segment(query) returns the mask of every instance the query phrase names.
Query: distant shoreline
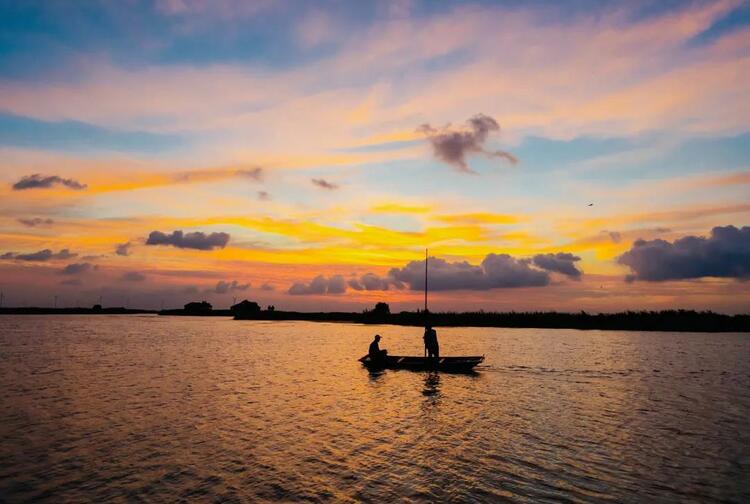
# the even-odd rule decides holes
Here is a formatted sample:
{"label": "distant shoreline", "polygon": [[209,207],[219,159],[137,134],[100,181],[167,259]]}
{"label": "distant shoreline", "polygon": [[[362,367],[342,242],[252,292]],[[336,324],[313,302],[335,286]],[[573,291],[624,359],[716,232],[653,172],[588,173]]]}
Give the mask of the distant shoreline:
{"label": "distant shoreline", "polygon": [[328,322],[349,322],[369,324],[385,324],[424,327],[426,322],[437,327],[480,327],[603,330],[702,332],[750,332],[750,314],[728,315],[711,312],[700,312],[684,310],[669,310],[657,312],[630,312],[591,314],[582,311],[577,313],[543,312],[431,312],[425,317],[425,312],[378,313],[374,311],[366,311],[358,313],[338,312],[324,312],[312,313],[273,311],[264,311],[252,313],[238,313],[234,316],[236,320],[298,320]]}
{"label": "distant shoreline", "polygon": [[[480,327],[558,329],[650,331],[691,332],[750,332],[750,314],[728,315],[708,311],[700,312],[689,310],[648,311],[592,314],[584,312],[572,313],[550,312],[509,312],[505,313],[487,312],[441,312],[429,313],[429,323],[437,327]],[[334,322],[346,323],[385,324],[408,326],[425,326],[425,312],[376,313],[372,311],[356,312],[329,312],[259,311],[246,313],[229,310],[210,310],[199,312],[181,309],[161,310],[128,309],[123,307],[81,308],[8,307],[0,309],[0,314],[29,315],[90,315],[157,314],[165,316],[198,316],[233,317],[237,320]]]}
{"label": "distant shoreline", "polygon": [[119,314],[159,314],[158,310],[132,309],[121,307],[112,307],[96,309],[79,307],[73,308],[28,307],[9,307],[5,308],[0,308],[0,315],[59,315],[72,314],[79,315],[84,314],[88,315]]}

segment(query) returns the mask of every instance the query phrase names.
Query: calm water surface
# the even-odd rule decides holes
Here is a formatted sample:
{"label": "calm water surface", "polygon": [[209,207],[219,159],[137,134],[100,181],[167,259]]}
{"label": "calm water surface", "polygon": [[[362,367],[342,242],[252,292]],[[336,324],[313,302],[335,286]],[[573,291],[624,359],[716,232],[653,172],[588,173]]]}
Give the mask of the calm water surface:
{"label": "calm water surface", "polygon": [[668,502],[750,502],[750,336],[733,334],[690,334],[470,328],[439,329],[442,354],[486,354],[488,366],[473,376],[395,371],[371,374],[357,362],[377,330],[391,353],[422,354],[420,329],[390,326],[236,321],[216,318],[173,318],[150,316],[0,316],[0,500],[10,502],[37,500],[52,502],[119,501],[171,502],[178,501],[387,501]]}

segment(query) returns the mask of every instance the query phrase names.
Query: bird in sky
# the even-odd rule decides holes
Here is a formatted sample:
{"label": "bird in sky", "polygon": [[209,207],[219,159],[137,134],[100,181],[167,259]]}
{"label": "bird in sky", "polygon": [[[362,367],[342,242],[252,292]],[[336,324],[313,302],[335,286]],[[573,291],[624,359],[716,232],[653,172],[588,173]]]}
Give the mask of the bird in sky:
{"label": "bird in sky", "polygon": [[593,203],[589,203],[590,204],[586,205],[590,207],[594,205]]}

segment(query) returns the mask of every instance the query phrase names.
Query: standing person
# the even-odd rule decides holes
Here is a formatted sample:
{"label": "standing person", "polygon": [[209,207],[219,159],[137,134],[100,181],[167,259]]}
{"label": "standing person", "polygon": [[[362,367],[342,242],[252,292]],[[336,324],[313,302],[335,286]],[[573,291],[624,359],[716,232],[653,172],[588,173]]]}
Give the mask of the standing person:
{"label": "standing person", "polygon": [[425,329],[424,339],[425,345],[428,355],[428,357],[432,358],[439,359],[439,345],[436,330],[431,327],[433,326],[427,325]]}

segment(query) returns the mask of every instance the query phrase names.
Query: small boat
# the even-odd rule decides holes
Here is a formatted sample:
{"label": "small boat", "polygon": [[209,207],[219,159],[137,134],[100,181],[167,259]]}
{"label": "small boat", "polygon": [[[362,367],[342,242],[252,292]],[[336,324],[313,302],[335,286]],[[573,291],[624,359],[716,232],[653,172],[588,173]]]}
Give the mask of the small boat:
{"label": "small boat", "polygon": [[371,359],[369,355],[365,355],[358,360],[369,369],[406,369],[419,371],[424,370],[435,370],[449,372],[468,372],[472,371],[474,367],[484,361],[484,356],[459,356],[434,358],[417,356],[392,356],[388,355],[376,360]]}
{"label": "small boat", "polygon": [[[406,369],[418,371],[431,371],[435,370],[439,371],[459,373],[466,373],[473,372],[473,368],[484,361],[484,356],[450,356],[435,358],[431,357],[413,356],[396,356],[386,355],[373,360],[368,354],[358,359],[363,365],[372,370],[383,369]],[[425,279],[424,302],[424,312],[426,316],[429,313],[427,307],[428,283],[428,251],[425,249]]]}

